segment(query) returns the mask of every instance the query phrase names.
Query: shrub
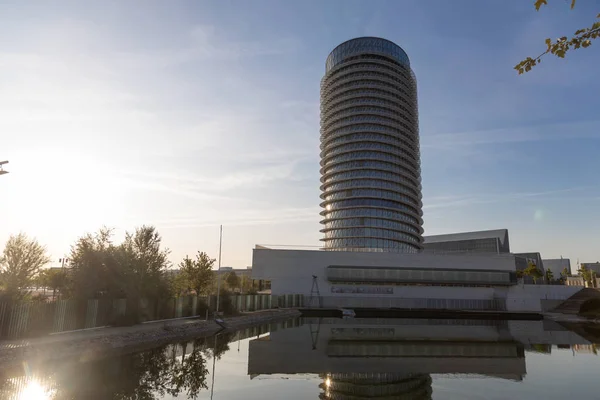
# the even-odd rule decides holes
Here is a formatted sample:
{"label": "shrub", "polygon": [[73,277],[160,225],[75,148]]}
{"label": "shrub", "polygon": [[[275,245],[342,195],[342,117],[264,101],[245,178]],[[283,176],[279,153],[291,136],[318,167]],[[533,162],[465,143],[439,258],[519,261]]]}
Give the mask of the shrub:
{"label": "shrub", "polygon": [[235,308],[231,298],[231,294],[226,290],[225,289],[221,289],[219,297],[219,311],[224,313],[222,314],[227,315],[235,315],[237,312]]}

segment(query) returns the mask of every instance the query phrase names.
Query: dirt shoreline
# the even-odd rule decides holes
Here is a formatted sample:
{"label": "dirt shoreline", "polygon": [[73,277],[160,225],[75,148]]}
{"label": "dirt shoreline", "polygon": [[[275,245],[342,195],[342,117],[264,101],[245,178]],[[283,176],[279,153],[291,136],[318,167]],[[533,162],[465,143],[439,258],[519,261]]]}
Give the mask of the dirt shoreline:
{"label": "dirt shoreline", "polygon": [[219,332],[231,332],[253,326],[298,317],[302,314],[296,309],[281,309],[255,312],[225,319],[225,330],[214,321],[196,320],[176,321],[167,321],[121,328],[104,328],[86,332],[72,332],[30,340],[15,341],[0,343],[0,369],[13,365],[20,364],[24,361],[35,363],[54,361],[62,359],[77,357],[82,361],[90,361],[115,355],[134,352],[159,346],[176,341],[212,336]]}

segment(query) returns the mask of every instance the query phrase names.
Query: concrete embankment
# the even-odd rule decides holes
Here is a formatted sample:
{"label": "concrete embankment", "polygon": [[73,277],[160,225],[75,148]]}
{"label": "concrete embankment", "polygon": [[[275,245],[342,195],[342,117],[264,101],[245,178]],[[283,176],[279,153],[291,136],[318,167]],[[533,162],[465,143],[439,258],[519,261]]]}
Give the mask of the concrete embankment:
{"label": "concrete embankment", "polygon": [[77,357],[81,360],[89,361],[114,355],[139,351],[159,346],[173,342],[211,336],[219,332],[227,332],[239,330],[253,326],[299,317],[300,311],[293,309],[281,309],[249,313],[239,316],[224,319],[226,328],[219,326],[215,321],[195,320],[175,320],[150,323],[126,327],[103,328],[91,330],[68,332],[29,340],[11,341],[0,342],[0,367],[10,366],[25,361],[37,363]]}

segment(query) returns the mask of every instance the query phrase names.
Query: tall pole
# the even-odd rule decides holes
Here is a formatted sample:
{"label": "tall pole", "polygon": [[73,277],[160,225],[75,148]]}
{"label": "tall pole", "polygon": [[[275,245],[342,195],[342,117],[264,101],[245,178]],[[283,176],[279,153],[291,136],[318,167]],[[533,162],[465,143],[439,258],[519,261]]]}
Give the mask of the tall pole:
{"label": "tall pole", "polygon": [[223,228],[221,224],[220,227],[220,237],[219,244],[218,263],[217,284],[217,295],[216,314],[217,318],[218,316],[219,309],[220,293],[220,284],[221,278],[220,274],[221,264],[222,239],[222,234]]}

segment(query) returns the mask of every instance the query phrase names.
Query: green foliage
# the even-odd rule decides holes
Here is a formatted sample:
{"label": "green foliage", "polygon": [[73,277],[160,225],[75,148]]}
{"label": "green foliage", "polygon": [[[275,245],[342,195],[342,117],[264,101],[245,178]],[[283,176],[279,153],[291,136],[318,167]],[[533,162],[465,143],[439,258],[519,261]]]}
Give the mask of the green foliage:
{"label": "green foliage", "polygon": [[[594,23],[589,27],[583,28],[576,31],[572,37],[563,36],[555,41],[549,38],[545,39],[545,43],[547,47],[546,51],[535,57],[528,57],[516,65],[514,68],[520,74],[528,72],[535,66],[541,62],[541,58],[547,54],[553,54],[560,58],[565,58],[566,53],[570,50],[578,49],[582,47],[585,48],[591,46],[593,40],[600,36],[600,21]],[[547,0],[536,0],[534,4],[537,11],[544,5],[547,5]],[[571,9],[575,8],[576,0],[571,0]],[[595,17],[600,19],[600,13]]]}
{"label": "green foliage", "polygon": [[4,295],[14,299],[23,297],[24,293],[22,290],[32,285],[37,274],[41,267],[50,262],[50,258],[46,255],[46,249],[42,246],[34,239],[30,239],[24,233],[19,233],[18,235],[9,237],[0,260],[0,284]]}
{"label": "green foliage", "polygon": [[554,279],[553,273],[552,271],[548,269],[545,273],[545,278],[547,283],[552,282]]}
{"label": "green foliage", "polygon": [[568,268],[566,267],[562,270],[561,275],[564,279],[565,278],[570,275],[569,272]]}
{"label": "green foliage", "polygon": [[69,285],[69,278],[67,270],[54,268],[49,269],[45,269],[40,271],[36,278],[36,284],[40,286],[45,288],[49,288],[53,290],[53,298],[55,298],[57,289],[61,293],[63,293]]}
{"label": "green foliage", "polygon": [[137,298],[166,296],[170,296],[170,286],[165,274],[169,264],[168,258],[169,250],[161,248],[161,238],[154,227],[143,226],[136,229],[135,233],[126,233],[125,241],[117,246],[112,243],[112,230],[103,228],[94,234],[87,234],[79,239],[72,248],[70,257],[72,278],[70,288],[73,297],[84,299],[102,297],[116,298],[129,297]]}
{"label": "green foliage", "polygon": [[121,260],[127,282],[127,294],[134,297],[156,297],[169,295],[169,287],[165,274],[170,264],[168,260],[169,250],[161,248],[162,238],[153,226],[143,226],[135,229],[135,233],[126,233],[126,237],[124,242],[120,247]]}
{"label": "green foliage", "polygon": [[210,258],[205,252],[198,252],[195,259],[193,260],[186,256],[178,266],[179,268],[179,273],[175,279],[175,286],[177,291],[181,294],[185,294],[194,291],[197,295],[208,294],[213,283],[213,276],[214,274],[212,270],[215,260]]}
{"label": "green foliage", "polygon": [[232,271],[227,274],[226,281],[227,284],[230,289],[236,289],[240,287],[240,280],[236,273]]}
{"label": "green foliage", "polygon": [[242,275],[241,280],[241,292],[247,294],[256,294],[256,290],[254,287],[253,280],[249,277],[245,275]]}
{"label": "green foliage", "polygon": [[588,287],[595,287],[595,275],[594,271],[588,269],[584,266],[581,266],[578,271],[580,276],[583,278],[586,283]]}
{"label": "green foliage", "polygon": [[524,270],[517,270],[516,273],[517,278],[523,278],[525,275]]}
{"label": "green foliage", "polygon": [[529,276],[534,279],[534,283],[537,283],[537,279],[542,278],[543,274],[541,270],[532,262],[528,262],[528,266],[523,272],[524,275]]}
{"label": "green foliage", "polygon": [[234,306],[230,292],[222,288],[221,289],[219,295],[219,311],[224,313],[226,315],[236,315],[236,310]]}

